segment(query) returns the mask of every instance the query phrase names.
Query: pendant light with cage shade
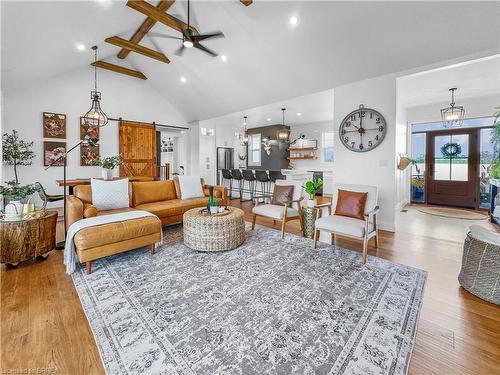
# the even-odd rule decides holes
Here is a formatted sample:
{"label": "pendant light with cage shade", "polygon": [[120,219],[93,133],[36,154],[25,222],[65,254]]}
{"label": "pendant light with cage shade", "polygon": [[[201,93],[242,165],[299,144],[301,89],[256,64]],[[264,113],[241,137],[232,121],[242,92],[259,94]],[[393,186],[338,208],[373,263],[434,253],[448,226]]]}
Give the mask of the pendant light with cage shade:
{"label": "pendant light with cage shade", "polygon": [[91,96],[92,104],[90,110],[83,116],[85,124],[92,127],[101,127],[105,126],[108,122],[108,118],[101,108],[100,103],[101,97],[101,93],[97,89],[97,65],[96,67],[97,59],[97,46],[93,46],[91,50],[94,50],[94,91],[91,91]]}
{"label": "pendant light with cage shade", "polygon": [[463,106],[455,106],[454,93],[458,88],[450,88],[449,90],[451,93],[451,101],[450,106],[441,110],[441,116],[444,128],[452,128],[461,127],[463,120],[465,116],[465,110]]}
{"label": "pendant light with cage shade", "polygon": [[285,125],[285,114],[286,108],[282,108],[282,127],[277,131],[276,136],[277,140],[286,141],[288,140],[290,135],[290,131]]}

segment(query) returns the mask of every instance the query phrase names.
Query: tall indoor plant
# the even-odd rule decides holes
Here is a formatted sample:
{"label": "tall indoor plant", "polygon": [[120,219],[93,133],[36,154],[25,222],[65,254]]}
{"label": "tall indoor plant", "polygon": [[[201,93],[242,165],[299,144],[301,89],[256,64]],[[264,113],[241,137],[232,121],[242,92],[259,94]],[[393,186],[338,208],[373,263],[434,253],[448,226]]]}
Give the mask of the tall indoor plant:
{"label": "tall indoor plant", "polygon": [[24,166],[32,165],[32,161],[35,156],[34,152],[32,150],[33,142],[27,142],[19,138],[18,132],[16,130],[12,130],[12,134],[4,133],[2,137],[2,141],[3,161],[9,165],[13,165],[14,171],[15,180],[14,181],[16,185],[19,184],[17,167],[21,165]]}

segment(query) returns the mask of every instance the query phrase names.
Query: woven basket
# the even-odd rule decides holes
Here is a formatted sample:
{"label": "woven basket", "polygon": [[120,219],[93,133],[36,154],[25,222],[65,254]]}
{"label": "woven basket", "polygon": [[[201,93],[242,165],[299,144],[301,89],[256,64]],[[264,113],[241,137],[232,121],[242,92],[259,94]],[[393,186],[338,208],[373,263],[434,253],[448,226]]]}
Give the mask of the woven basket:
{"label": "woven basket", "polygon": [[500,246],[474,238],[469,232],[465,241],[463,249],[462,267],[458,279],[461,286],[466,290],[484,300],[500,305]]}
{"label": "woven basket", "polygon": [[231,206],[230,212],[224,215],[210,215],[201,213],[199,208],[192,209],[183,214],[183,224],[184,244],[192,249],[200,251],[218,251],[229,250],[237,247],[243,243],[245,239],[245,231],[244,212],[240,209]]}

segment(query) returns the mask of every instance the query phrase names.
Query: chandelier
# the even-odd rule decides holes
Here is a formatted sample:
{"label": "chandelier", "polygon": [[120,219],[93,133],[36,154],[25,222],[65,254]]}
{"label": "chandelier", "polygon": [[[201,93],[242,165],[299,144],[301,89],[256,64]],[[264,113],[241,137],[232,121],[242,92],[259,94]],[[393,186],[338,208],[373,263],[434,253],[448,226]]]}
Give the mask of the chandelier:
{"label": "chandelier", "polygon": [[454,99],[454,93],[458,88],[450,88],[449,90],[451,93],[451,101],[450,106],[441,110],[441,116],[444,128],[453,128],[462,126],[462,124],[465,114],[465,110],[463,106],[456,106]]}
{"label": "chandelier", "polygon": [[280,128],[277,132],[276,136],[277,140],[287,141],[289,138],[290,133],[289,129],[286,128],[285,123],[285,114],[286,108],[282,108],[282,128]]}
{"label": "chandelier", "polygon": [[108,121],[108,118],[101,108],[100,103],[101,97],[101,93],[97,89],[97,65],[96,67],[97,59],[97,46],[93,46],[91,50],[94,50],[94,91],[91,91],[91,98],[92,102],[90,110],[83,116],[85,124],[92,127],[102,127],[106,125]]}

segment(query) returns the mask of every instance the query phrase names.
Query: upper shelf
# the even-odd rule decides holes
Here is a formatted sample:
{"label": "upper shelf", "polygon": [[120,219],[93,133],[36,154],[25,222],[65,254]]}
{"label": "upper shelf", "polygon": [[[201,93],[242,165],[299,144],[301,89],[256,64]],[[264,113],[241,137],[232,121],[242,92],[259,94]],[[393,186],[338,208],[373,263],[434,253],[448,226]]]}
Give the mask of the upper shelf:
{"label": "upper shelf", "polygon": [[292,151],[307,151],[316,150],[319,148],[315,147],[291,147],[287,150]]}

